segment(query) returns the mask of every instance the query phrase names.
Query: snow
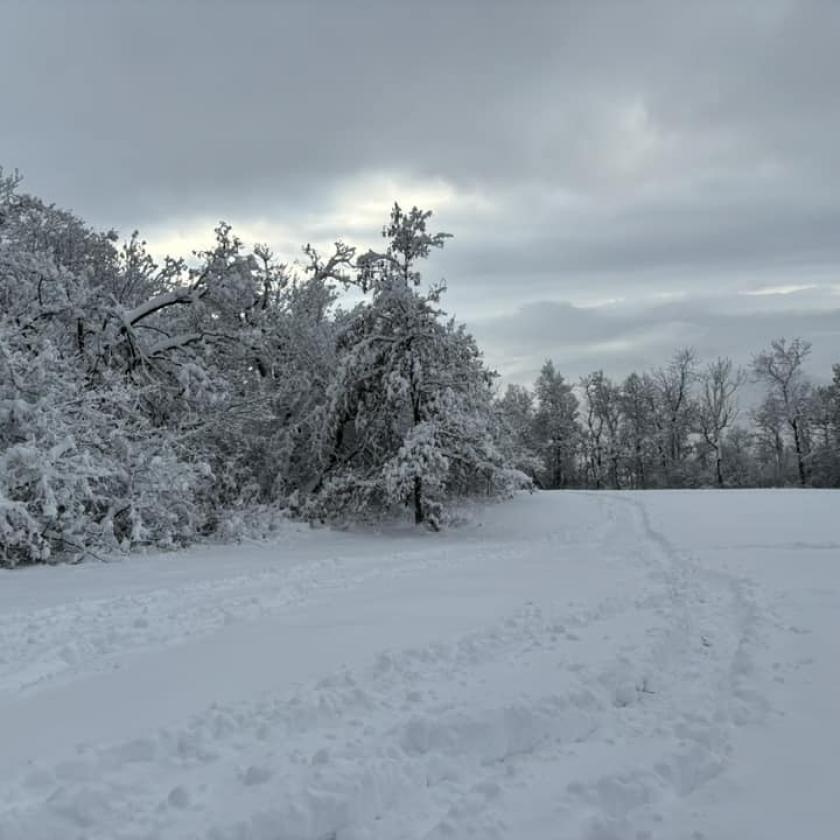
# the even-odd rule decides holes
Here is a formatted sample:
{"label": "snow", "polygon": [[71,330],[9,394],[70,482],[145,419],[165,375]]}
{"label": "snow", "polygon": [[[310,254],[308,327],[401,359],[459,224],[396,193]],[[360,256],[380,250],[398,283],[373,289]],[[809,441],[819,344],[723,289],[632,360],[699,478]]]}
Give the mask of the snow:
{"label": "snow", "polygon": [[840,694],[840,529],[836,491],[545,492],[472,511],[462,526],[439,534],[402,530],[336,532],[290,524],[274,541],[134,557],[114,563],[15,570],[0,575],[0,839],[5,840],[203,838],[210,840],[374,840],[455,838],[737,840],[835,836]]}

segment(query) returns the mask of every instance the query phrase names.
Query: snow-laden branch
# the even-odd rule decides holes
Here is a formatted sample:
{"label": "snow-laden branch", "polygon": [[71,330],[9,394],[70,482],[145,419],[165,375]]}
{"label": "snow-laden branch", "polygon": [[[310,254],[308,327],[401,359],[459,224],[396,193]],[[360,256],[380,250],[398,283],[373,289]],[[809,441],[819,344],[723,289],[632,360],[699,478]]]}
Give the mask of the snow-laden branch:
{"label": "snow-laden branch", "polygon": [[176,305],[189,305],[201,299],[207,290],[183,289],[185,290],[176,290],[156,296],[123,314],[123,321],[128,326],[133,326],[148,316],[169,306]]}
{"label": "snow-laden branch", "polygon": [[174,336],[161,340],[147,350],[145,355],[152,357],[199,341],[205,337],[205,334],[200,332],[194,332]]}

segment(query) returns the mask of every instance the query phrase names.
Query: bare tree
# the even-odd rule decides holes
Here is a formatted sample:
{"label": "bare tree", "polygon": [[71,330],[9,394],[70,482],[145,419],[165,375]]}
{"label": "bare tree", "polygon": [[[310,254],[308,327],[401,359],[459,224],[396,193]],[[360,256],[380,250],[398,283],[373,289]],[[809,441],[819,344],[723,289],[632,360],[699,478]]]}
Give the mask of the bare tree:
{"label": "bare tree", "polygon": [[636,373],[631,373],[621,386],[620,397],[622,443],[627,456],[627,464],[632,486],[645,488],[649,485],[652,454],[657,443],[656,426],[654,420],[655,394],[654,384],[648,375],[640,376]]}
{"label": "bare tree", "polygon": [[687,453],[687,442],[691,426],[691,418],[693,407],[690,390],[695,379],[696,359],[695,350],[685,347],[677,352],[666,367],[659,370],[653,376],[657,387],[660,418],[659,422],[663,437],[662,447],[665,463],[666,479],[669,483],[680,480],[680,468]]}
{"label": "bare tree", "polygon": [[714,453],[715,463],[715,479],[719,486],[724,486],[723,463],[723,432],[732,424],[738,413],[736,398],[737,391],[747,378],[743,369],[734,369],[732,359],[720,357],[708,364],[700,375],[701,389],[698,412],[698,426],[705,442]]}
{"label": "bare tree", "polygon": [[[587,457],[595,486],[600,488],[604,482],[606,468],[609,470],[609,482],[614,489],[621,489],[620,467],[620,458],[621,454],[619,429],[621,421],[621,393],[619,388],[600,370],[581,378],[581,384],[585,397],[587,410],[586,417],[586,443]],[[605,456],[609,465],[603,464]]]}
{"label": "bare tree", "polygon": [[769,478],[769,483],[779,485],[784,482],[786,470],[786,452],[784,438],[784,427],[783,412],[780,408],[777,398],[772,394],[767,394],[762,402],[751,412],[752,420],[756,435],[758,463],[763,466],[770,465],[771,474]]}
{"label": "bare tree", "polygon": [[764,383],[784,421],[790,429],[794,444],[799,482],[802,486],[806,485],[808,476],[807,469],[807,409],[811,386],[803,374],[802,367],[811,349],[811,344],[796,337],[788,344],[783,337],[771,343],[771,347],[755,356],[753,360],[753,372],[756,380]]}

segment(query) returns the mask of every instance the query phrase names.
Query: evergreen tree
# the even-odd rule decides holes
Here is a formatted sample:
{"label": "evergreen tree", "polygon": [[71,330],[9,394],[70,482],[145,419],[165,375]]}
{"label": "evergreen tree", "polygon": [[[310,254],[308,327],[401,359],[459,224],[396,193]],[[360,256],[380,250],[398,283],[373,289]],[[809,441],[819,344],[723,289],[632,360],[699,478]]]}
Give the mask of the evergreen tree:
{"label": "evergreen tree", "polygon": [[578,401],[571,387],[560,373],[556,371],[552,361],[546,360],[534,387],[537,406],[534,419],[534,438],[543,466],[540,478],[542,486],[549,488],[559,488],[573,485],[576,479],[576,456],[580,435],[577,421]]}

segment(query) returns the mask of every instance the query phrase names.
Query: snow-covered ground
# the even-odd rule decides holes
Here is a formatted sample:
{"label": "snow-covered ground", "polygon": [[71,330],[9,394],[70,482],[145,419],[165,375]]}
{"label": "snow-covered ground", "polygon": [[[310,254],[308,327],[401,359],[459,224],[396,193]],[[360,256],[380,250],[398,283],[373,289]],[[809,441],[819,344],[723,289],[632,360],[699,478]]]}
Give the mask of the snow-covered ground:
{"label": "snow-covered ground", "polygon": [[657,492],[653,493],[544,493],[485,508],[462,527],[445,533],[339,533],[290,525],[273,543],[222,547],[75,567],[37,568],[0,574],[0,839],[7,840],[154,838],[231,840],[393,840],[420,838],[780,840],[838,837],[840,803],[840,494],[830,491]]}

